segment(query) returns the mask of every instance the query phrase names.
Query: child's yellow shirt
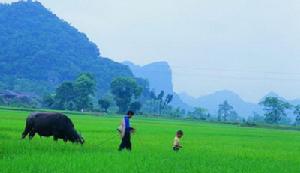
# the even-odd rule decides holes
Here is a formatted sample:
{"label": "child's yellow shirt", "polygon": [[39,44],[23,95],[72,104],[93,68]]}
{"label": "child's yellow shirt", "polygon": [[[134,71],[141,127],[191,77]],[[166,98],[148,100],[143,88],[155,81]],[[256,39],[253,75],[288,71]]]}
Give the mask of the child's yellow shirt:
{"label": "child's yellow shirt", "polygon": [[173,144],[173,146],[180,146],[180,139],[176,136],[175,136]]}

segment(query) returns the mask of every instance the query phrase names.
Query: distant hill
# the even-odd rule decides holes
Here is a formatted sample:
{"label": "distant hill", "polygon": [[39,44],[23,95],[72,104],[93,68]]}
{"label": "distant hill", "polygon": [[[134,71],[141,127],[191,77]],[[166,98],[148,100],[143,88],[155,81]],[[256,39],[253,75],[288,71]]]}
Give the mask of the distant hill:
{"label": "distant hill", "polygon": [[[240,116],[244,117],[253,116],[253,112],[255,112],[262,115],[263,113],[263,107],[261,106],[257,103],[251,103],[247,102],[242,99],[241,99],[239,95],[231,91],[226,90],[222,90],[208,95],[197,98],[195,98],[185,93],[180,93],[179,96],[183,101],[191,106],[196,107],[202,107],[208,109],[209,112],[215,115],[217,115],[218,107],[219,104],[226,100],[231,104]],[[288,100],[274,92],[270,92],[261,98],[259,102],[263,100],[267,97],[276,97],[286,102],[288,102],[293,105],[299,105],[300,103],[300,99]],[[288,110],[287,113],[289,117],[293,117],[293,110]]]}
{"label": "distant hill", "polygon": [[194,108],[182,100],[178,94],[174,92],[173,95],[173,99],[171,103],[172,106],[176,108],[178,107],[182,109],[185,109],[187,111],[193,111],[194,109]]}
{"label": "distant hill", "polygon": [[0,90],[9,90],[33,93],[40,95],[53,90],[57,85],[66,80],[73,80],[80,72],[89,72],[93,74],[97,81],[97,86],[98,94],[102,94],[108,90],[112,79],[119,76],[134,76],[127,66],[114,62],[107,58],[103,58],[100,54],[97,46],[88,39],[86,35],[80,32],[75,28],[52,13],[39,2],[23,1],[7,4],[0,4],[0,84]]}
{"label": "distant hill", "polygon": [[292,99],[294,100],[290,100],[289,103],[295,105],[300,105],[300,99]]}
{"label": "distant hill", "polygon": [[138,77],[146,79],[149,81],[150,89],[154,89],[156,93],[158,93],[162,90],[166,92],[165,93],[169,94],[173,93],[172,73],[171,69],[168,63],[166,62],[156,62],[148,64],[144,66],[140,66],[136,65],[131,62],[127,61],[126,61],[122,63],[128,66],[136,77]]}
{"label": "distant hill", "polygon": [[283,97],[274,92],[270,92],[268,93],[263,97],[259,100],[261,101],[263,100],[267,97],[276,97],[283,101],[290,103],[292,105],[297,106],[295,105],[300,105],[300,99],[294,99],[290,100]]}
{"label": "distant hill", "polygon": [[272,91],[268,93],[259,100],[259,102],[263,101],[266,97],[275,97],[279,98],[279,99],[284,101],[289,102],[288,100],[283,97],[280,96],[276,93]]}
{"label": "distant hill", "polygon": [[261,113],[261,109],[260,106],[254,103],[250,103],[246,102],[242,99],[235,93],[231,91],[225,90],[221,90],[223,91],[218,91],[214,93],[204,96],[198,98],[194,98],[184,93],[183,93],[179,95],[182,100],[188,104],[195,107],[202,107],[207,109],[211,114],[216,115],[217,115],[218,109],[218,105],[226,100],[233,106],[235,110],[240,116],[245,117],[252,116],[254,111],[255,112]]}
{"label": "distant hill", "polygon": [[156,62],[148,64],[144,66],[139,66],[132,63],[133,62],[125,61],[127,62],[123,62],[123,64],[128,66],[136,77],[138,77],[143,78],[148,80],[150,88],[151,91],[153,88],[157,95],[161,90],[165,91],[166,94],[173,94],[173,100],[170,104],[174,107],[179,107],[188,111],[192,110],[192,107],[182,101],[178,95],[178,94],[173,91],[172,75],[172,71],[168,63],[166,62]]}

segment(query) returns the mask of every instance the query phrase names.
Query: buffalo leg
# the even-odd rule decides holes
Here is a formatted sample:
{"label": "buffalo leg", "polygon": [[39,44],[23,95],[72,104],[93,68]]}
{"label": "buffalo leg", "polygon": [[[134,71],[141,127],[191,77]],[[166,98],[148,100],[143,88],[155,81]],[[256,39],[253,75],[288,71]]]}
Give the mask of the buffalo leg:
{"label": "buffalo leg", "polygon": [[59,137],[59,134],[56,129],[55,131],[54,129],[53,134],[53,139],[54,141],[58,141]]}
{"label": "buffalo leg", "polygon": [[54,141],[58,141],[58,137],[54,135],[53,138]]}
{"label": "buffalo leg", "polygon": [[35,131],[32,129],[29,133],[29,139],[31,140],[35,135]]}
{"label": "buffalo leg", "polygon": [[26,126],[22,134],[22,139],[24,139],[28,134],[31,130],[32,129],[30,124],[28,120],[26,122]]}
{"label": "buffalo leg", "polygon": [[22,132],[22,139],[24,139],[30,131],[30,127],[29,129],[26,125],[26,129],[25,127],[23,134]]}

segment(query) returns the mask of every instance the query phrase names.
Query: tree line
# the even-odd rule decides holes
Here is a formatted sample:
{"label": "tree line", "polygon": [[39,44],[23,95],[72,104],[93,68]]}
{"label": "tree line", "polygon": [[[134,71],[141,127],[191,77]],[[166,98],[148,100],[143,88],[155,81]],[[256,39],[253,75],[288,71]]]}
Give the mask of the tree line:
{"label": "tree line", "polygon": [[[159,116],[166,116],[174,118],[186,118],[198,120],[206,120],[224,122],[255,122],[273,124],[279,124],[283,122],[290,123],[289,117],[287,115],[287,111],[291,112],[296,116],[294,121],[296,125],[300,125],[300,105],[293,105],[276,97],[267,97],[259,103],[263,108],[264,113],[261,115],[255,113],[246,120],[235,111],[233,106],[226,100],[218,105],[217,115],[211,115],[206,108],[197,107],[192,111],[187,112],[186,110],[169,106],[173,99],[173,94],[167,94],[163,91],[161,91],[157,94],[149,89],[149,84],[145,80],[129,77],[116,77],[110,84],[110,89],[108,93],[104,93],[100,96],[96,95],[97,85],[96,79],[89,73],[82,73],[73,81],[66,81],[60,84],[56,89],[54,93],[45,95],[42,100],[42,107],[52,109],[76,111],[93,111],[125,113],[128,110],[132,110],[141,114]],[[4,101],[0,99],[0,104],[4,103]]]}
{"label": "tree line", "polygon": [[[253,116],[249,116],[248,119],[242,117],[235,111],[233,106],[226,100],[222,103],[218,105],[218,112],[216,117],[212,117],[210,113],[204,108],[198,107],[194,108],[194,111],[187,113],[188,117],[189,118],[202,120],[206,120],[224,122],[229,122],[244,123],[242,122],[251,123],[256,123],[279,124],[285,124],[290,125],[292,121],[296,125],[300,125],[300,105],[293,105],[276,97],[267,97],[258,104],[263,107],[263,115],[260,115],[257,113],[255,111]],[[290,111],[294,115],[295,119],[293,120],[288,117],[287,111]]]}
{"label": "tree line", "polygon": [[295,124],[298,125],[300,124],[300,105],[293,105],[287,102],[282,100],[277,97],[266,97],[263,101],[258,104],[262,105],[265,113],[264,116],[264,121],[271,124],[277,124],[282,120],[286,118],[287,118],[287,111],[290,110],[295,116]]}
{"label": "tree line", "polygon": [[[46,108],[63,110],[80,111],[95,111],[97,106],[102,112],[108,112],[109,109],[114,106],[117,107],[116,113],[124,113],[129,110],[137,112],[141,111],[142,107],[145,107],[144,111],[151,114],[161,115],[165,110],[174,109],[169,106],[173,98],[173,94],[169,94],[165,95],[164,91],[161,91],[157,96],[154,91],[149,90],[147,82],[140,79],[128,77],[118,77],[113,80],[110,85],[110,92],[104,94],[97,99],[96,92],[96,80],[91,74],[87,73],[82,73],[73,81],[68,81],[64,82],[56,88],[55,93],[45,95],[42,102],[42,106]],[[147,109],[150,105],[151,109]]]}

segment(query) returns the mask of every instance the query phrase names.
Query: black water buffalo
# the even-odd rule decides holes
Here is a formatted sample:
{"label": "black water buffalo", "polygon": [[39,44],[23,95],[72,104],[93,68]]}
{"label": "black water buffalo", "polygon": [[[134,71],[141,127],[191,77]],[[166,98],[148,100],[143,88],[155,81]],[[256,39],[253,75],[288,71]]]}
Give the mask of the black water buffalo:
{"label": "black water buffalo", "polygon": [[34,137],[35,133],[37,133],[41,136],[47,136],[45,137],[53,136],[53,138],[56,142],[58,139],[62,139],[66,142],[69,141],[83,144],[84,143],[84,139],[77,132],[74,128],[74,124],[72,122],[68,117],[61,113],[41,112],[34,112],[36,113],[31,113],[26,120],[26,126],[24,131],[22,134],[22,139],[24,139],[29,133],[29,139],[32,139]]}

